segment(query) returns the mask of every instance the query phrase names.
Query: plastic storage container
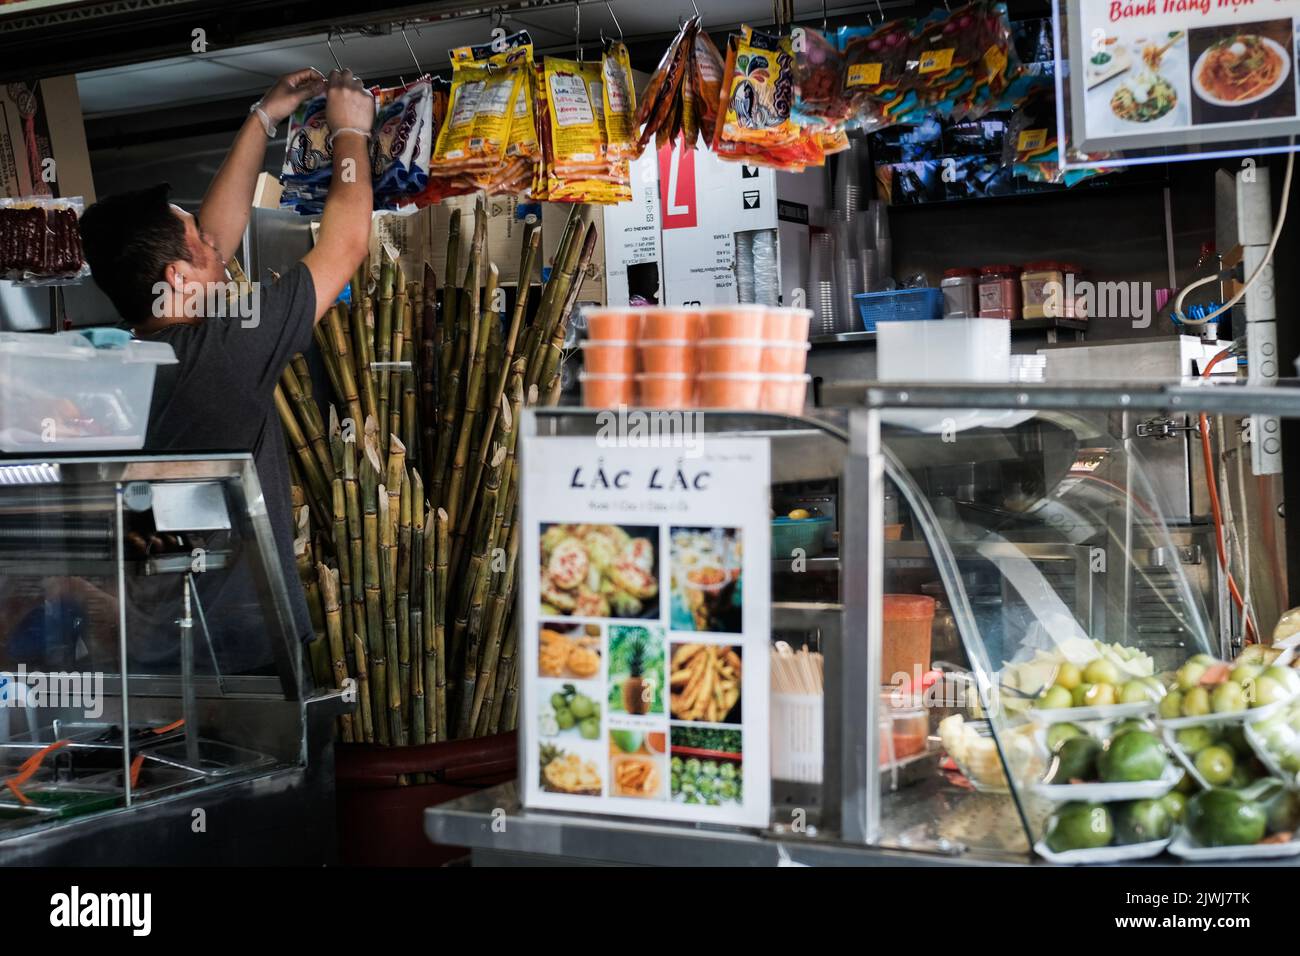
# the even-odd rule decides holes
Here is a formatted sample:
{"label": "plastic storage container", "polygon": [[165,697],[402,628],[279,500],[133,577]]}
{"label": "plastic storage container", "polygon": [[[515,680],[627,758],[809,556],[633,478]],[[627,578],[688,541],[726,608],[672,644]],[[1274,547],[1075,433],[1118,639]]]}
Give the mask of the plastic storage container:
{"label": "plastic storage container", "polygon": [[[1026,263],[1021,277],[1022,299],[1021,316],[1026,319],[1058,318],[1064,316],[1064,272],[1061,264],[1052,261]],[[1060,290],[1055,299],[1054,305],[1049,301],[1053,299],[1053,286]]]}
{"label": "plastic storage container", "polygon": [[815,557],[821,555],[825,549],[826,531],[833,521],[829,516],[819,515],[801,519],[794,519],[787,517],[779,517],[772,519],[770,540],[771,556],[774,560],[792,560],[796,549],[802,550],[804,557]]}
{"label": "plastic storage container", "polygon": [[1006,264],[984,266],[981,270],[978,289],[979,301],[979,317],[1011,320],[1021,318],[1021,271],[1017,266]]}
{"label": "plastic storage container", "polygon": [[625,342],[637,340],[640,336],[640,328],[645,309],[632,307],[622,308],[611,308],[601,307],[587,309],[583,313],[590,339]]}
{"label": "plastic storage container", "polygon": [[589,340],[582,341],[579,346],[583,353],[585,370],[592,373],[607,374],[631,374],[635,372],[636,352],[631,343],[617,340]]}
{"label": "plastic storage container", "polygon": [[636,376],[638,403],[645,407],[665,409],[679,409],[691,407],[694,389],[692,376],[686,374],[669,372],[640,374]]}
{"label": "plastic storage container", "polygon": [[700,311],[688,308],[673,308],[660,307],[645,309],[641,322],[640,333],[642,340],[692,340],[698,337],[701,320]]}
{"label": "plastic storage container", "polygon": [[795,415],[801,414],[804,408],[808,385],[812,376],[804,374],[764,374],[760,402],[760,406],[763,410]]}
{"label": "plastic storage container", "polygon": [[761,371],[791,375],[802,374],[805,370],[810,343],[806,342],[777,341],[768,343],[763,351]]}
{"label": "plastic storage container", "polygon": [[763,339],[768,308],[760,305],[730,305],[713,307],[704,312],[700,338],[715,339]]}
{"label": "plastic storage container", "polygon": [[884,594],[883,599],[883,630],[882,673],[885,683],[895,684],[895,675],[901,674],[914,683],[930,668],[931,654],[931,632],[935,610],[935,600],[929,596],[905,594]]}
{"label": "plastic storage container", "polygon": [[756,373],[761,371],[765,344],[762,339],[724,339],[701,339],[697,347],[697,359],[700,372],[709,373]]}
{"label": "plastic storage container", "polygon": [[596,373],[582,372],[580,376],[583,396],[583,406],[589,408],[610,408],[622,405],[632,405],[634,401],[634,376],[629,374]]}
{"label": "plastic storage container", "polygon": [[938,288],[918,288],[876,292],[861,293],[855,296],[864,331],[877,331],[877,323],[891,321],[937,320],[942,317],[943,294]]}
{"label": "plastic storage container", "polygon": [[703,373],[698,376],[697,405],[706,408],[759,409],[764,376],[757,373]]}
{"label": "plastic storage container", "polygon": [[170,344],[136,341],[122,330],[96,329],[88,336],[76,331],[51,335],[35,333],[0,333],[0,449],[13,453],[48,453],[140,449],[144,445],[157,367],[177,362]]}
{"label": "plastic storage container", "polygon": [[694,342],[687,340],[643,340],[637,346],[641,370],[647,373],[678,373],[693,374],[696,368],[696,355]]}
{"label": "plastic storage container", "polygon": [[940,286],[943,297],[943,318],[973,318],[978,316],[979,306],[978,290],[979,282],[979,270],[958,268],[945,270]]}

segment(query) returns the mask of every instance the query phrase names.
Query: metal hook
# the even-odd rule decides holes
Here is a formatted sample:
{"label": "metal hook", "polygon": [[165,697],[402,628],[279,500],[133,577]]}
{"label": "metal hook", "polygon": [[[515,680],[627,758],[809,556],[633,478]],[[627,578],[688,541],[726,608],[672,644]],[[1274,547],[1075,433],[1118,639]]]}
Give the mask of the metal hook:
{"label": "metal hook", "polygon": [[575,60],[582,63],[581,28],[581,5],[579,0],[575,0],[574,4],[575,10],[575,24],[574,28],[575,46]]}
{"label": "metal hook", "polygon": [[[341,72],[343,69],[339,60],[332,47],[333,30],[329,30],[326,41],[328,50],[335,64],[337,70]],[[341,42],[345,45],[341,33],[339,37]]]}
{"label": "metal hook", "polygon": [[408,50],[417,69],[417,78],[424,75],[424,71],[419,63],[405,29],[404,23],[400,30],[402,37],[408,48]]}
{"label": "metal hook", "polygon": [[618,39],[620,43],[624,41],[624,35],[623,31],[612,6],[612,3],[606,0],[605,4],[612,20],[618,32]]}
{"label": "metal hook", "polygon": [[877,9],[879,14],[880,14],[882,23],[885,21],[885,14],[882,7],[881,0],[876,0]]}
{"label": "metal hook", "polygon": [[828,17],[827,0],[822,0],[821,8],[822,10],[822,32],[826,34],[828,26]]}

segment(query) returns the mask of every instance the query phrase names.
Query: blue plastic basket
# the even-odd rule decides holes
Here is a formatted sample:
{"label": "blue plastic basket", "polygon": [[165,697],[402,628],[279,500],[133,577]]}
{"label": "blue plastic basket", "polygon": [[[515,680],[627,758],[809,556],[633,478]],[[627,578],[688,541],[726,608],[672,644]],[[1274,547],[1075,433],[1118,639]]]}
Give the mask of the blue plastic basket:
{"label": "blue plastic basket", "polygon": [[940,288],[915,288],[907,289],[855,294],[855,298],[865,331],[876,331],[877,323],[883,321],[900,321],[939,320],[942,316],[943,297]]}

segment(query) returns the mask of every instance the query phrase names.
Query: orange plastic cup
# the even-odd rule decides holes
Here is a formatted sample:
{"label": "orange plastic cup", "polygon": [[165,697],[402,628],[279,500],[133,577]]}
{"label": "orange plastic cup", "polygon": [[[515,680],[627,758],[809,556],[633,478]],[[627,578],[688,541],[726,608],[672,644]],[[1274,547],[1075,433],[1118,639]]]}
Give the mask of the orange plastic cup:
{"label": "orange plastic cup", "polygon": [[768,308],[760,305],[733,305],[708,308],[703,315],[702,338],[713,339],[763,339],[765,332],[765,324]]}
{"label": "orange plastic cup", "polygon": [[673,373],[694,374],[696,363],[696,351],[694,342],[682,339],[676,340],[643,340],[637,346],[641,369],[647,373]]}
{"label": "orange plastic cup", "polygon": [[636,351],[630,342],[611,340],[585,340],[578,346],[583,350],[585,370],[592,373],[629,375],[635,373]]}
{"label": "orange plastic cup", "polygon": [[660,307],[646,310],[642,320],[640,334],[642,339],[660,341],[693,340],[699,337],[700,315],[698,311],[688,308],[678,308]]}
{"label": "orange plastic cup", "polygon": [[586,309],[583,313],[590,339],[606,341],[633,342],[639,337],[640,323],[646,309],[630,307],[618,308],[599,307]]}
{"label": "orange plastic cup", "polygon": [[678,409],[692,407],[694,386],[693,376],[682,373],[644,373],[636,376],[638,391],[638,403],[645,407],[667,409]]}
{"label": "orange plastic cup", "polygon": [[621,405],[630,406],[634,401],[634,376],[629,374],[595,373],[585,371],[579,375],[582,386],[584,408],[613,408]]}
{"label": "orange plastic cup", "polygon": [[934,599],[924,595],[902,594],[884,594],[883,599],[883,628],[882,673],[887,683],[893,683],[896,675],[903,674],[910,680],[930,669],[931,631],[936,605]]}
{"label": "orange plastic cup", "polygon": [[764,320],[764,335],[770,342],[787,341],[797,342],[807,340],[812,311],[807,309],[780,307],[774,307],[767,310]]}
{"label": "orange plastic cup", "polygon": [[765,372],[792,375],[800,375],[804,372],[810,344],[806,342],[784,342],[769,342],[763,350],[761,371]]}
{"label": "orange plastic cup", "polygon": [[765,344],[762,339],[722,339],[701,339],[697,346],[697,358],[700,371],[714,373],[756,373],[761,371]]}
{"label": "orange plastic cup", "polygon": [[812,377],[804,375],[765,374],[762,378],[761,406],[763,410],[788,414],[801,414],[804,408],[808,382]]}
{"label": "orange plastic cup", "polygon": [[763,376],[755,373],[701,373],[697,379],[697,404],[702,408],[756,409],[760,408],[763,380]]}

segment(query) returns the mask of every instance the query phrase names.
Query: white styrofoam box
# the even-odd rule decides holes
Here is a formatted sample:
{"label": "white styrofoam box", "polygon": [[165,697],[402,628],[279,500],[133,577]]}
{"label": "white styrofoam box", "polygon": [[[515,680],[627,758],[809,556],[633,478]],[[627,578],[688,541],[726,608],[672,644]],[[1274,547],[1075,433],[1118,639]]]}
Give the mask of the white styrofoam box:
{"label": "white styrofoam box", "polygon": [[0,333],[0,450],[13,453],[40,453],[139,449],[144,445],[157,366],[177,363],[170,344],[130,340],[112,348],[97,348],[78,331],[50,335],[34,333]]}
{"label": "white styrofoam box", "polygon": [[1007,382],[1010,378],[1010,324],[1009,320],[976,318],[932,321],[879,322],[877,329],[877,378],[881,381],[917,382]]}

